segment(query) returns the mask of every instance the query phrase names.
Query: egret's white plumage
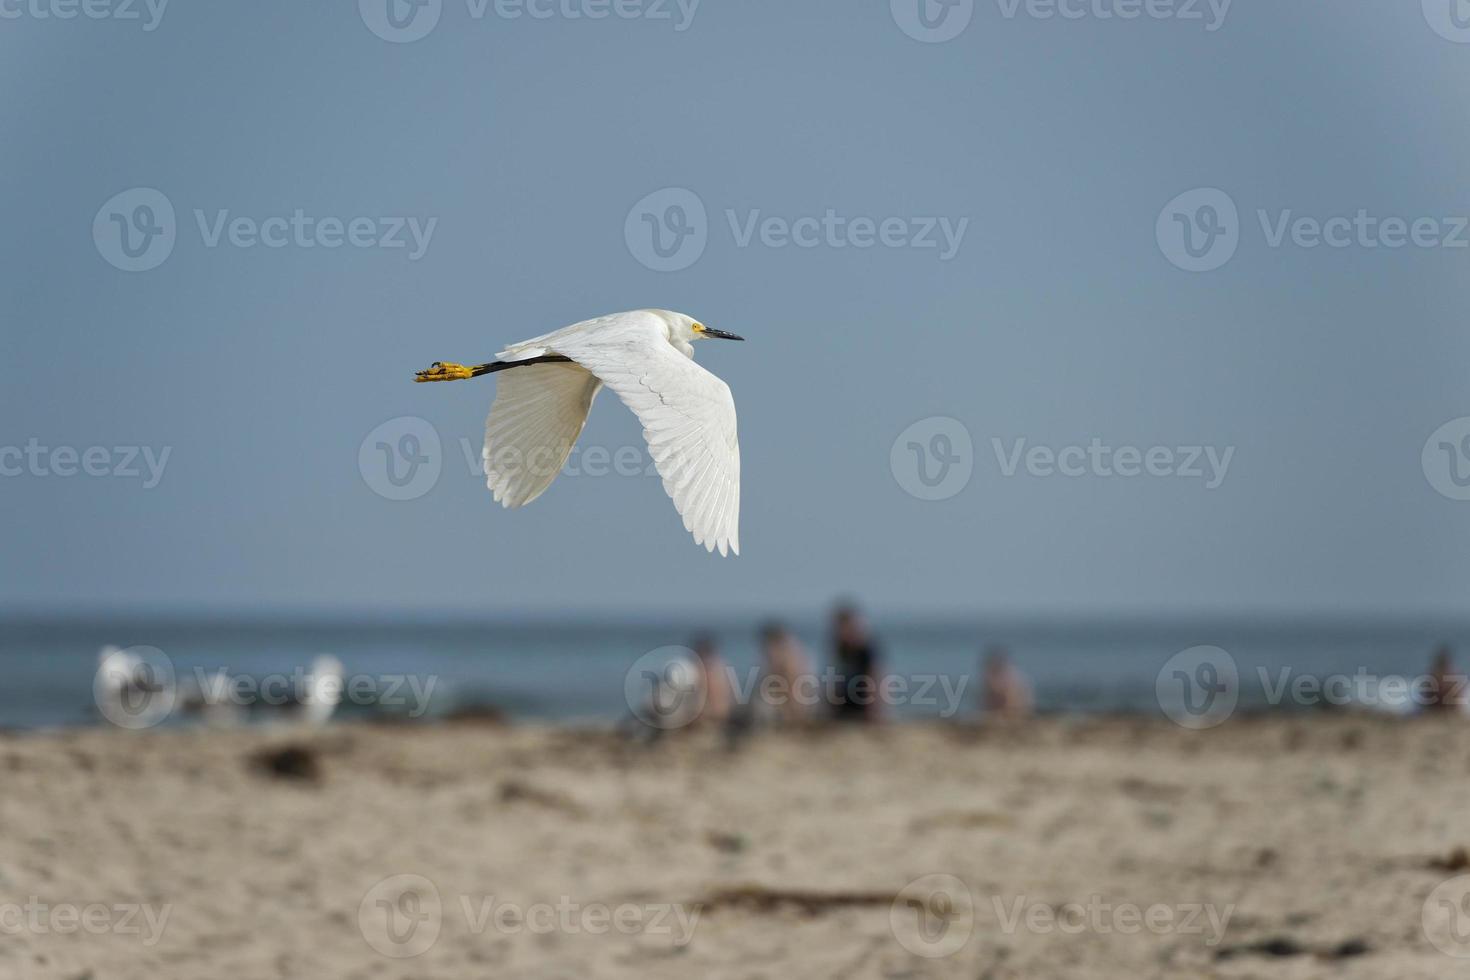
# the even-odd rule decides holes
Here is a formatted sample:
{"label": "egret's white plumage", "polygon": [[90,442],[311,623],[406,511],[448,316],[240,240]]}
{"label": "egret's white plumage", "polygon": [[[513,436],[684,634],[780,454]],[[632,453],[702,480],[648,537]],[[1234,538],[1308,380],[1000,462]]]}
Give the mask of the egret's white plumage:
{"label": "egret's white plumage", "polygon": [[516,368],[501,375],[487,423],[483,454],[488,485],[497,501],[511,509],[531,502],[548,488],[562,468],[586,422],[593,401],[602,385],[590,372],[574,363],[543,363]]}
{"label": "egret's white plumage", "polygon": [[[665,489],[696,542],[713,551],[738,553],[739,455],[735,406],[728,385],[693,361],[692,341],[704,337],[740,338],[705,328],[691,317],[663,310],[642,310],[594,318],[508,347],[497,355],[498,361],[475,372],[503,371],[487,422],[484,452],[488,486],[501,504],[512,508],[528,504],[551,486],[583,428],[594,399],[605,384],[636,414]],[[559,357],[570,359],[521,363]]]}

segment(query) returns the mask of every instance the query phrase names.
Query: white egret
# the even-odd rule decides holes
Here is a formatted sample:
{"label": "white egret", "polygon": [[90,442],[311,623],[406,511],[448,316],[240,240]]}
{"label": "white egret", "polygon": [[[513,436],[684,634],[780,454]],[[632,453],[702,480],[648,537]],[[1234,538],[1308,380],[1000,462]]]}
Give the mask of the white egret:
{"label": "white egret", "polygon": [[314,658],[303,689],[295,696],[292,714],[296,720],[310,727],[321,727],[328,722],[341,702],[343,693],[345,673],[344,664],[334,656],[325,653]]}
{"label": "white egret", "polygon": [[664,487],[696,542],[710,551],[738,554],[739,456],[735,405],[728,385],[693,361],[693,340],[713,338],[744,340],[733,334],[709,328],[689,316],[665,310],[641,310],[594,318],[505,348],[493,362],[470,367],[441,361],[416,376],[418,382],[451,381],[504,371],[487,422],[483,453],[488,485],[497,501],[507,508],[525,506],[546,490],[564,465],[586,421],[593,399],[605,384],[636,414]]}

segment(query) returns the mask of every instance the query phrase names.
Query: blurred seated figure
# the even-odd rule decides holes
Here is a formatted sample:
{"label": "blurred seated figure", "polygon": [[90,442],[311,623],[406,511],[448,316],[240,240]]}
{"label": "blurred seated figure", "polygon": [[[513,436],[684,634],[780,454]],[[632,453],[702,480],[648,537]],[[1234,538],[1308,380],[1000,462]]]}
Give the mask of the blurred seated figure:
{"label": "blurred seated figure", "polygon": [[819,696],[817,680],[806,652],[797,638],[782,623],[770,622],[761,628],[761,646],[764,668],[758,691],[757,705],[762,716],[759,721],[787,725],[799,725],[809,720],[814,699]]}
{"label": "blurred seated figure", "polygon": [[1029,683],[1017,668],[1012,664],[1006,651],[1002,648],[990,648],[984,655],[982,700],[984,712],[987,717],[1005,721],[1013,721],[1029,717],[1033,710],[1033,699]]}
{"label": "blurred seated figure", "polygon": [[1456,673],[1450,648],[1443,644],[1436,651],[1432,659],[1427,676],[1428,682],[1425,687],[1423,710],[1427,712],[1454,711],[1464,711],[1470,707],[1467,703],[1466,676]]}
{"label": "blurred seated figure", "polygon": [[833,663],[837,682],[832,691],[832,712],[835,720],[853,722],[876,722],[882,719],[882,707],[879,697],[881,678],[881,654],[860,611],[853,604],[843,603],[838,605],[833,614]]}
{"label": "blurred seated figure", "polygon": [[[632,713],[625,727],[626,732],[640,741],[653,741],[670,734],[695,728],[704,724],[728,722],[732,710],[729,678],[712,637],[700,636],[691,643],[691,648],[659,665],[656,670],[645,669],[636,675],[630,673],[625,680],[625,691]],[[637,694],[645,684],[647,694],[640,698]]]}
{"label": "blurred seated figure", "polygon": [[696,703],[701,705],[693,723],[703,727],[722,728],[730,722],[734,706],[734,701],[730,673],[719,654],[718,645],[714,637],[709,635],[703,635],[695,639],[693,645],[698,673],[696,681],[702,689],[703,699],[696,698]]}

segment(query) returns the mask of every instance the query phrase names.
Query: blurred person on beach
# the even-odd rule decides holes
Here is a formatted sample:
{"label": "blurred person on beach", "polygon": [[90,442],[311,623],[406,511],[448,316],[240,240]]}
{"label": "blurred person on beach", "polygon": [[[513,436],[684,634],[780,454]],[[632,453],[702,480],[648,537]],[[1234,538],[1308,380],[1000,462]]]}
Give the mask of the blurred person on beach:
{"label": "blurred person on beach", "polygon": [[1004,648],[992,647],[983,654],[983,672],[982,704],[986,717],[1004,721],[1016,721],[1031,716],[1034,707],[1031,687],[1024,675],[1011,663],[1008,653]]}
{"label": "blurred person on beach", "polygon": [[762,627],[760,638],[764,669],[762,680],[760,705],[768,720],[785,725],[804,724],[810,717],[810,699],[818,689],[810,660],[800,642],[782,623],[770,622]]}
{"label": "blurred person on beach", "polygon": [[728,735],[735,721],[733,689],[730,673],[719,654],[717,642],[711,635],[700,635],[691,642],[688,654],[672,658],[657,671],[644,671],[640,679],[649,683],[647,696],[635,704],[629,689],[631,714],[620,730],[639,741],[654,741],[671,733],[711,728],[724,729]]}
{"label": "blurred person on beach", "polygon": [[881,679],[881,653],[871,634],[864,616],[853,603],[840,603],[833,612],[833,664],[838,680],[832,691],[832,712],[835,720],[846,722],[878,722],[882,717],[879,695]]}
{"label": "blurred person on beach", "polygon": [[1427,675],[1429,680],[1423,710],[1429,712],[1466,710],[1466,677],[1456,672],[1450,647],[1442,644],[1434,653]]}
{"label": "blurred person on beach", "polygon": [[720,655],[717,642],[713,636],[703,635],[696,638],[692,644],[699,675],[697,682],[700,686],[703,694],[702,705],[694,722],[697,726],[723,728],[730,723],[734,707],[734,700],[730,672]]}

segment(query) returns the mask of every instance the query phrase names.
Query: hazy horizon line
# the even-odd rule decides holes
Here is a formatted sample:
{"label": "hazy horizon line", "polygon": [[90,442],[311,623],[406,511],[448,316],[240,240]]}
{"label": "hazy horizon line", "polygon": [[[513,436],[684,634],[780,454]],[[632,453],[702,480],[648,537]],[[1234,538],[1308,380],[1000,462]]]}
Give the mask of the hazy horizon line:
{"label": "hazy horizon line", "polygon": [[[452,629],[482,626],[564,629],[676,625],[691,628],[754,624],[769,620],[804,623],[826,619],[835,601],[801,609],[719,610],[669,612],[655,609],[613,610],[590,606],[568,611],[548,608],[510,609],[423,608],[367,609],[340,606],[251,608],[232,606],[97,605],[68,609],[48,605],[0,607],[0,628],[31,627],[99,627],[122,623],[256,627],[434,627]],[[1156,609],[1130,608],[892,609],[880,603],[859,602],[874,624],[924,629],[997,627],[1078,629],[1093,627],[1166,629],[1171,627],[1210,625],[1237,629],[1270,628],[1470,629],[1470,611],[1406,610],[1243,608]]]}

